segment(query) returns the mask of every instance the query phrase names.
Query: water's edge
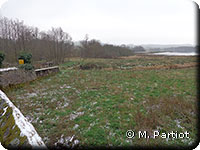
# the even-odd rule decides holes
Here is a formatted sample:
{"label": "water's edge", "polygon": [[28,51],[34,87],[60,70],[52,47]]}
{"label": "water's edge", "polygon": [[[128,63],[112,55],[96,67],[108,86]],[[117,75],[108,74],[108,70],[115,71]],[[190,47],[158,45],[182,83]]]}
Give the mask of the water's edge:
{"label": "water's edge", "polygon": [[196,56],[199,54],[195,52],[184,53],[182,52],[160,52],[158,53],[153,53],[153,55],[161,55],[174,56]]}

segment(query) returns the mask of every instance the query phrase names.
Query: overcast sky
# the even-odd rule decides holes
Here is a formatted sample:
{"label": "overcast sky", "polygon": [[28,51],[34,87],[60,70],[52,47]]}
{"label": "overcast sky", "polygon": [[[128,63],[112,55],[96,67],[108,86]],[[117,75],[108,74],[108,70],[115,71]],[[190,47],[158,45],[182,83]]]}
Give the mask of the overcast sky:
{"label": "overcast sky", "polygon": [[196,42],[196,15],[196,5],[190,0],[6,0],[0,0],[1,9],[0,10],[1,16],[15,19],[24,20],[25,24],[38,27],[42,30],[47,30],[52,28],[50,27],[62,27],[64,31],[70,34],[73,40],[77,41],[79,40],[83,40],[86,34],[88,34],[90,39],[95,38],[105,43],[120,44],[195,44]]}

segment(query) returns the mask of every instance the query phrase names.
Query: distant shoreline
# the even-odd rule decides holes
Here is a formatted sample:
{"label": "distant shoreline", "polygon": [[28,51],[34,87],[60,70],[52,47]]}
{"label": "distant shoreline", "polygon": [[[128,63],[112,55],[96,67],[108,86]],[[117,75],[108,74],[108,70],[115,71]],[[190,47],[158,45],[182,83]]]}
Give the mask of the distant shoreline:
{"label": "distant shoreline", "polygon": [[195,52],[191,52],[185,53],[187,52],[160,52],[158,53],[151,53],[154,55],[161,55],[174,56],[196,56],[199,54]]}

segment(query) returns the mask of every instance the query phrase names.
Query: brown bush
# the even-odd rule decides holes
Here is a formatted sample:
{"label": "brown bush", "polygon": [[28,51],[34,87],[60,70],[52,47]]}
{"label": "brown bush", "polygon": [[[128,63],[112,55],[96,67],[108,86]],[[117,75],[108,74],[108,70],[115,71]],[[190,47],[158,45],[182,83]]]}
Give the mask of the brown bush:
{"label": "brown bush", "polygon": [[80,65],[80,69],[83,70],[97,69],[102,69],[107,67],[107,65],[103,63],[94,63],[90,62],[85,64]]}

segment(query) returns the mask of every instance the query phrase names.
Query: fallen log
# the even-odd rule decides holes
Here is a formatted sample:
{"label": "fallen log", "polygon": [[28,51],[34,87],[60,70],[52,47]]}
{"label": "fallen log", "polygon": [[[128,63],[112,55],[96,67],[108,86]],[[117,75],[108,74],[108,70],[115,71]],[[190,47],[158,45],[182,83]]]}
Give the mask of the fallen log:
{"label": "fallen log", "polygon": [[35,74],[38,76],[45,76],[50,74],[53,73],[59,72],[59,67],[58,66],[54,66],[52,67],[37,69],[35,70]]}

